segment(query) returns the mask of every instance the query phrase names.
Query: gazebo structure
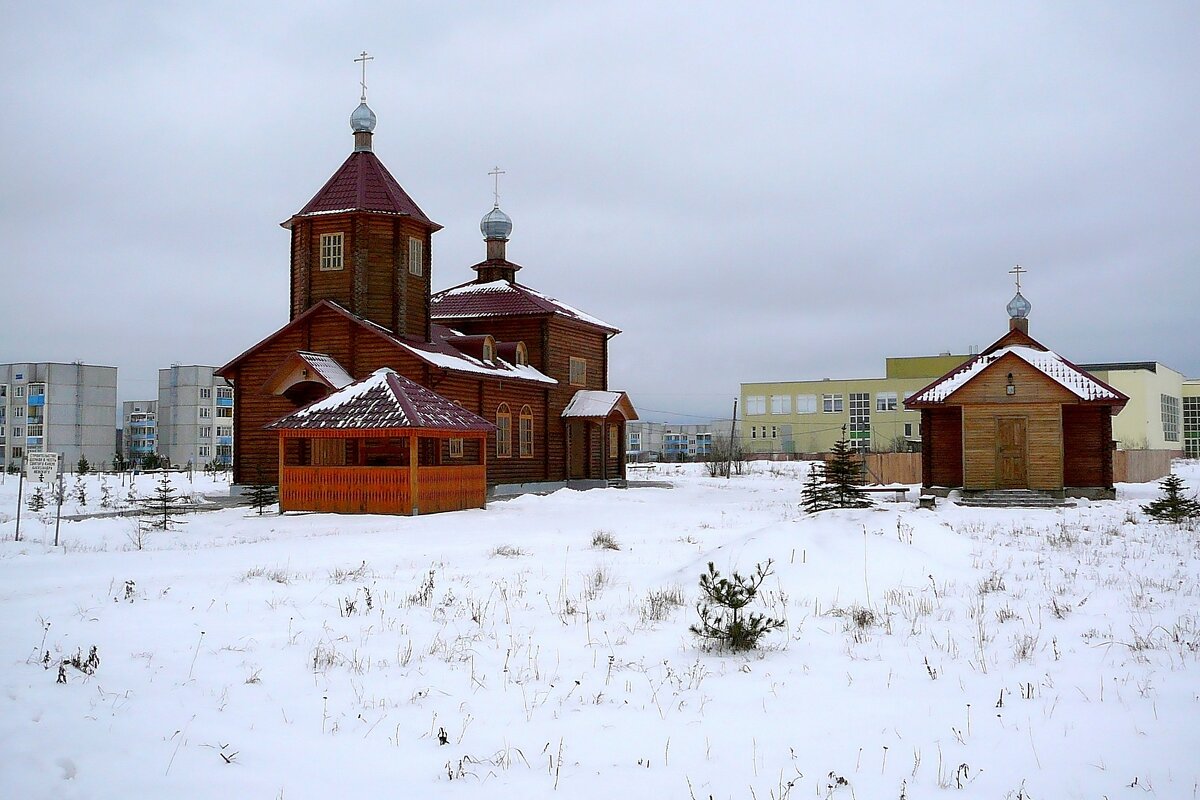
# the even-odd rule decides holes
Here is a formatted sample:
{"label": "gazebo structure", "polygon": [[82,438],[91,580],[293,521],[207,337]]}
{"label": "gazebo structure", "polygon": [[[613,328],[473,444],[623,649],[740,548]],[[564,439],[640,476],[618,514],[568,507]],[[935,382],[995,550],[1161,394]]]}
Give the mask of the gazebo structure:
{"label": "gazebo structure", "polygon": [[922,480],[925,490],[960,488],[967,493],[1025,490],[1057,496],[1114,497],[1112,417],[1123,409],[1129,398],[1055,353],[1028,335],[1029,302],[1018,292],[1008,306],[1010,331],[978,355],[905,400],[906,408],[921,410]]}
{"label": "gazebo structure", "polygon": [[279,511],[398,514],[430,513],[486,506],[486,441],[494,426],[483,418],[386,367],[268,425],[279,434]]}

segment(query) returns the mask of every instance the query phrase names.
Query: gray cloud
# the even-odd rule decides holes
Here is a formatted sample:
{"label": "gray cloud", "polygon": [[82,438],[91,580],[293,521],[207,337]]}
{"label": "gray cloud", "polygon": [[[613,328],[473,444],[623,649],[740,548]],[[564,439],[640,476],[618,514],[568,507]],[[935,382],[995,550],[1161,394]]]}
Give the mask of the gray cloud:
{"label": "gray cloud", "polygon": [[727,4],[517,4],[512,7],[359,3],[318,7],[21,5],[8,10],[2,46],[0,232],[7,244],[0,360],[83,360],[120,365],[123,397],[151,397],[157,368],[175,362],[222,363],[286,321],[287,232],[276,227],[315,192],[351,149],[346,118],[357,102],[356,52],[371,50],[370,101],[379,117],[375,150],[425,211],[447,228],[434,237],[434,285],[464,282],[484,250],[476,224],[491,202],[489,168],[506,168],[501,198],[515,225],[509,256],[525,266],[521,279],[624,328],[612,344],[611,382],[645,408],[700,416],[725,413],[740,381],[881,374],[885,357],[985,345],[1005,331],[1010,265],[1025,264],[1034,335],[1073,360],[1157,359],[1192,375],[1200,374],[1194,315],[1200,292],[1200,156],[1195,145],[1200,103],[1199,9],[1188,3],[966,6],[938,4],[753,4],[734,14]]}

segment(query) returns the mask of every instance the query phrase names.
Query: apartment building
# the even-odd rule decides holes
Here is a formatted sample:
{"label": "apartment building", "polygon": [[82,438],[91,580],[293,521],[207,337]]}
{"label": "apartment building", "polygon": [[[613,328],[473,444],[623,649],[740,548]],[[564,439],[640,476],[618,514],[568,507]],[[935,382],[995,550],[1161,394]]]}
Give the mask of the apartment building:
{"label": "apartment building", "polygon": [[713,451],[714,442],[727,441],[731,432],[731,420],[715,420],[709,423],[695,424],[679,424],[643,421],[639,420],[626,422],[627,447],[626,452],[626,462],[705,460]]}
{"label": "apartment building", "polygon": [[135,461],[158,451],[157,422],[157,400],[141,400],[122,402],[123,439],[123,456],[130,461]]}
{"label": "apartment building", "polygon": [[72,470],[82,456],[94,467],[110,462],[115,453],[115,433],[117,382],[117,368],[79,363],[27,362],[0,365],[0,464],[5,469],[19,467],[28,453],[57,452],[64,468]]}
{"label": "apartment building", "polygon": [[214,375],[214,367],[197,365],[175,365],[159,370],[159,385],[157,405],[157,451],[172,464],[182,466],[189,464],[199,467],[215,460],[224,465],[231,465],[233,458],[233,430],[234,396],[232,385],[223,378]]}

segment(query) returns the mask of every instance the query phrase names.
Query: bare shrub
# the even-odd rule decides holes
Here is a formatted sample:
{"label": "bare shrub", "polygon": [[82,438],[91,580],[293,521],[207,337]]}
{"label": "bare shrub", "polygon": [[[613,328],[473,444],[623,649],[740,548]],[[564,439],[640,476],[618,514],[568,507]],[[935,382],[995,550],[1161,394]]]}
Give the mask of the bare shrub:
{"label": "bare shrub", "polygon": [[520,557],[528,554],[526,551],[519,547],[506,544],[502,544],[494,548],[491,552],[491,557],[498,557],[511,558]]}
{"label": "bare shrub", "polygon": [[594,531],[591,543],[592,547],[597,549],[620,550],[620,546],[612,532],[607,530],[599,529]]}

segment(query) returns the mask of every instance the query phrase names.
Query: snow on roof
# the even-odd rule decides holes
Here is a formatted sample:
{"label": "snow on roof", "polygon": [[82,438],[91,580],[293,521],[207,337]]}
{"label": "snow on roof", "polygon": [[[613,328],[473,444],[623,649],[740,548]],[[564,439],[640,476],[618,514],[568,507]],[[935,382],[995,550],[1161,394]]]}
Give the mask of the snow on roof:
{"label": "snow on roof", "polygon": [[525,286],[502,279],[485,283],[469,283],[437,293],[432,299],[433,305],[432,316],[442,319],[551,313],[580,321],[616,332],[618,328],[602,320],[554,298]]}
{"label": "snow on roof", "polygon": [[362,380],[351,384],[269,425],[270,429],[367,429],[410,428],[468,430],[491,430],[492,425],[474,413],[388,368],[381,368]]}
{"label": "snow on roof", "polygon": [[1067,362],[1054,352],[1041,350],[1025,346],[1010,346],[982,355],[964,365],[956,371],[908,400],[914,403],[938,403],[973,379],[985,369],[1005,355],[1011,354],[1021,359],[1083,400],[1121,400],[1120,396],[1100,383],[1095,379]]}
{"label": "snow on roof", "polygon": [[596,390],[578,390],[563,411],[561,416],[565,418],[589,418],[606,417],[619,405],[624,405],[628,408],[622,409],[628,418],[635,419],[637,418],[630,403],[623,392]]}
{"label": "snow on roof", "polygon": [[305,351],[297,351],[297,355],[303,360],[327,382],[335,389],[340,389],[354,382],[353,377],[348,373],[329,355]]}

